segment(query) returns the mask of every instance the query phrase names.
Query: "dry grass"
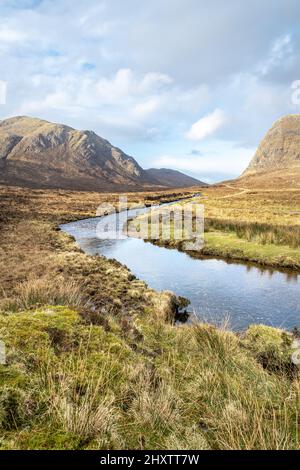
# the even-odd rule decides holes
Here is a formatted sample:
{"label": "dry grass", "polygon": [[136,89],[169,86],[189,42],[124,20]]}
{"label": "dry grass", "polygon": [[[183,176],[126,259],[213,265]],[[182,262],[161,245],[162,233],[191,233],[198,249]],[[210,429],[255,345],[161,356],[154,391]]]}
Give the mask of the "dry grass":
{"label": "dry grass", "polygon": [[215,231],[214,230],[234,233],[240,238],[259,243],[264,245],[268,244],[281,245],[285,245],[294,248],[300,248],[300,225],[294,226],[285,226],[266,224],[255,222],[234,221],[228,220],[205,218],[205,230],[208,231]]}
{"label": "dry grass", "polygon": [[[45,371],[41,370],[43,381],[40,386],[40,390],[45,393],[48,401],[48,407],[47,412],[50,420],[55,423],[66,432],[78,436],[83,442],[92,440],[96,437],[102,438],[116,431],[118,420],[118,411],[115,405],[113,396],[103,395],[103,384],[107,378],[107,372],[100,369],[98,373],[94,372],[84,372],[85,367],[89,370],[89,361],[86,351],[77,355],[73,352],[65,361],[63,358],[58,367],[53,368],[52,364],[48,364]],[[113,367],[113,360],[111,366]]]}
{"label": "dry grass", "polygon": [[284,226],[300,226],[300,188],[292,188],[288,186],[278,188],[270,186],[263,186],[254,188],[241,186],[238,181],[233,184],[215,186],[202,191],[203,198],[198,199],[205,207],[205,218],[212,219],[228,220],[235,222],[255,222],[261,224],[266,224]]}
{"label": "dry grass", "polygon": [[[300,270],[300,189],[281,188],[277,190],[264,187],[252,189],[248,187],[239,187],[240,181],[202,189],[200,196],[193,198],[193,202],[204,206],[205,224],[204,246],[190,255],[197,257],[211,256],[256,263],[266,266],[288,269]],[[168,233],[169,223],[165,228],[161,222],[156,222],[153,233],[159,233],[159,239],[151,240],[155,244],[186,251],[186,246],[183,233],[182,237],[174,237],[174,228],[171,223],[170,237],[164,237],[162,233]],[[143,215],[130,222],[129,227],[133,236],[139,236],[139,230],[142,221],[146,220],[149,216]],[[179,205],[185,205],[187,201],[181,201]],[[172,212],[172,205],[167,208]]]}
{"label": "dry grass", "polygon": [[78,284],[74,281],[65,279],[63,276],[58,276],[54,278],[50,277],[46,277],[38,279],[30,279],[17,286],[16,291],[16,307],[21,310],[29,310],[33,308],[38,308],[39,306],[52,305],[62,305],[72,307],[84,306],[84,299],[82,290]]}
{"label": "dry grass", "polygon": [[[168,293],[159,294],[147,288],[143,282],[136,280],[124,266],[100,257],[90,257],[79,251],[71,240],[56,230],[57,224],[63,221],[92,215],[103,195],[11,190],[2,191],[1,207],[1,286],[19,311],[13,312],[8,302],[0,316],[0,332],[7,348],[7,366],[0,365],[0,407],[1,449],[288,449],[299,449],[299,424],[300,396],[299,373],[291,367],[290,354],[291,337],[284,332],[261,326],[253,327],[243,336],[209,325],[200,324],[175,327],[170,323],[174,310],[174,298]],[[248,222],[258,222],[244,194],[230,198],[235,189],[214,189],[206,201],[211,218]],[[288,201],[280,203],[270,195],[258,194],[257,199],[269,198],[264,222],[276,211],[288,209]],[[242,200],[248,219],[232,217]],[[293,214],[289,225],[297,226]],[[298,195],[291,206],[297,208]],[[218,201],[213,209],[213,200]]]}
{"label": "dry grass", "polygon": [[[44,304],[75,306],[80,306],[84,309],[91,307],[98,311],[108,311],[123,312],[126,316],[136,309],[141,310],[152,302],[152,294],[147,297],[145,284],[134,280],[126,268],[115,262],[98,257],[89,257],[82,253],[68,236],[57,230],[59,224],[66,221],[95,216],[99,204],[109,202],[114,206],[118,204],[119,194],[106,194],[64,191],[34,190],[0,187],[0,229],[1,233],[0,244],[0,308],[10,305],[14,309],[32,308]],[[130,204],[135,205],[160,200],[168,200],[174,197],[183,197],[190,192],[181,190],[156,193],[136,193],[127,195]]]}
{"label": "dry grass", "polygon": [[[2,445],[12,448],[30,449],[34,448],[147,449],[298,449],[300,444],[298,431],[300,399],[299,374],[289,375],[273,361],[265,370],[259,361],[263,353],[267,354],[272,344],[279,359],[285,355],[288,361],[289,346],[279,330],[258,326],[241,338],[226,329],[218,329],[211,325],[199,324],[177,328],[151,315],[137,315],[132,324],[139,335],[135,337],[135,348],[130,333],[123,334],[122,321],[114,316],[108,316],[109,331],[98,325],[86,325],[75,312],[59,307],[47,307],[47,309],[0,316],[0,331],[5,331],[9,368],[0,368],[0,377],[5,377],[5,387],[0,387],[0,415],[6,417],[9,408],[11,426],[2,425],[4,438]],[[55,342],[52,331],[56,331]]]}

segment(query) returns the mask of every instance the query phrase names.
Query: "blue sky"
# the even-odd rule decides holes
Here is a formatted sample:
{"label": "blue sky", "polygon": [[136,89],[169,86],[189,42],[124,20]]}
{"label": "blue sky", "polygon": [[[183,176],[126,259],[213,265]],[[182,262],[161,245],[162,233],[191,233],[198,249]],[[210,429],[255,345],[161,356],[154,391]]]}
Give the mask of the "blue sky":
{"label": "blue sky", "polygon": [[180,170],[209,182],[235,177],[242,172],[253,155],[261,138],[276,119],[287,113],[300,113],[300,104],[292,104],[292,83],[300,78],[300,36],[299,21],[300,5],[298,0],[253,0],[247,3],[240,0],[153,0],[146,2],[135,0],[50,0],[0,0],[0,80],[7,82],[6,104],[0,104],[0,120],[15,115],[29,115],[67,124],[80,129],[91,129],[132,155],[145,167],[169,167]]}

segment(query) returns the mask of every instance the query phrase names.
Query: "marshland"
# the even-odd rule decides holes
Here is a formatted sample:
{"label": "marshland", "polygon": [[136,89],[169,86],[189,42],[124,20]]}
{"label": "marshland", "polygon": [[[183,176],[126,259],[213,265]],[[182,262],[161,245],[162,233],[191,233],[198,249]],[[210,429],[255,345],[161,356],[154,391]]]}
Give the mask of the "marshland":
{"label": "marshland", "polygon": [[[61,191],[1,188],[1,303],[0,330],[7,352],[6,363],[0,366],[1,382],[1,449],[8,449],[205,449],[299,449],[299,375],[297,366],[290,360],[298,330],[291,331],[260,325],[252,325],[237,333],[232,332],[224,320],[223,324],[192,322],[179,326],[174,324],[174,314],[184,301],[169,292],[159,292],[149,287],[119,262],[100,255],[86,255],[71,237],[59,230],[59,224],[94,217],[99,203],[106,201],[117,202],[118,195]],[[127,194],[133,204],[148,202],[152,197],[168,200],[168,194],[134,194]],[[177,199],[188,194],[178,191],[169,198]],[[273,202],[265,213],[273,211]]]}

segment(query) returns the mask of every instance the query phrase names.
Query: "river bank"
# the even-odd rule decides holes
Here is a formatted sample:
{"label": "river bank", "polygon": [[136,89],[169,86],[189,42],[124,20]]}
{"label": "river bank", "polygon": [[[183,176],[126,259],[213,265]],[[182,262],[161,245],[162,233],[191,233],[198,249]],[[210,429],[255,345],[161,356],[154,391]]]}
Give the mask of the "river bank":
{"label": "river bank", "polygon": [[[205,230],[203,247],[197,251],[188,251],[189,255],[200,259],[207,256],[236,261],[248,262],[271,268],[288,269],[300,273],[300,190],[288,189],[284,192],[261,188],[243,190],[235,186],[222,185],[201,191],[202,195],[191,200],[179,202],[179,206],[191,203],[204,205],[204,220]],[[185,251],[186,239],[176,239],[172,236],[165,240],[161,237],[152,241],[155,245]],[[139,236],[135,228],[148,216],[142,215],[132,222],[133,227],[132,236]],[[162,232],[163,227],[157,228],[153,227],[155,232]]]}
{"label": "river bank", "polygon": [[[244,331],[250,324],[257,323],[291,330],[295,327],[300,327],[299,284],[297,272],[271,269],[267,269],[260,265],[241,262],[225,262],[222,258],[204,257],[202,253],[196,252],[196,256],[188,256],[183,250],[179,251],[174,246],[172,250],[152,243],[144,243],[142,232],[147,236],[149,226],[137,227],[132,236],[124,237],[123,227],[127,227],[130,236],[134,223],[150,216],[154,213],[150,208],[123,210],[117,217],[113,214],[100,218],[92,218],[61,225],[62,230],[74,237],[80,248],[88,255],[100,254],[110,259],[115,259],[128,267],[132,273],[156,290],[171,290],[175,295],[187,298],[190,302],[189,309],[193,318],[201,322],[205,321],[220,325],[226,320],[233,331]],[[174,204],[167,205],[153,208],[154,212],[166,215],[173,211]]]}
{"label": "river bank", "polygon": [[6,364],[0,364],[0,420],[1,434],[0,449],[230,449],[298,449],[300,444],[298,431],[299,385],[297,369],[291,361],[292,334],[269,327],[253,326],[241,335],[206,324],[188,325],[177,328],[170,323],[174,310],[174,296],[169,293],[159,293],[149,288],[118,262],[99,256],[88,256],[81,251],[71,238],[56,229],[63,222],[93,217],[98,205],[109,196],[92,193],[78,193],[58,191],[35,191],[2,187],[0,191],[1,308],[0,321],[1,339],[6,345]]}
{"label": "river bank", "polygon": [[184,246],[187,241],[173,240],[156,240],[152,241],[155,245],[175,249],[188,253],[191,256],[198,259],[205,259],[205,257],[217,258],[225,260],[239,261],[245,263],[249,262],[254,264],[281,270],[288,270],[300,273],[300,254],[299,249],[293,249],[287,246],[266,245],[262,245],[258,243],[248,242],[237,237],[234,233],[208,232],[204,236],[205,243],[201,251],[195,251],[185,250]]}

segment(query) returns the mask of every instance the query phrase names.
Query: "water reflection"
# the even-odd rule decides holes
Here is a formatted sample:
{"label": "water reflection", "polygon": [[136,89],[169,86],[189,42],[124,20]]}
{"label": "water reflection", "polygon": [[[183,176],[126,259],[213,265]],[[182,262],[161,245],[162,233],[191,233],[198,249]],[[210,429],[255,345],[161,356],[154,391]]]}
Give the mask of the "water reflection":
{"label": "water reflection", "polygon": [[[290,329],[296,326],[300,327],[299,274],[288,271],[280,271],[270,268],[226,260],[207,258],[200,260],[173,249],[162,248],[140,240],[131,238],[123,240],[99,240],[96,236],[97,219],[89,219],[64,225],[62,229],[75,237],[81,248],[88,254],[101,254],[110,258],[114,258],[127,266],[138,277],[146,281],[149,286],[159,290],[170,290],[191,300],[191,308],[199,319],[206,321],[212,321],[220,324],[229,318],[230,326],[234,329],[243,329],[252,323],[263,323],[268,325]],[[128,211],[124,218],[133,216],[132,211]]]}

